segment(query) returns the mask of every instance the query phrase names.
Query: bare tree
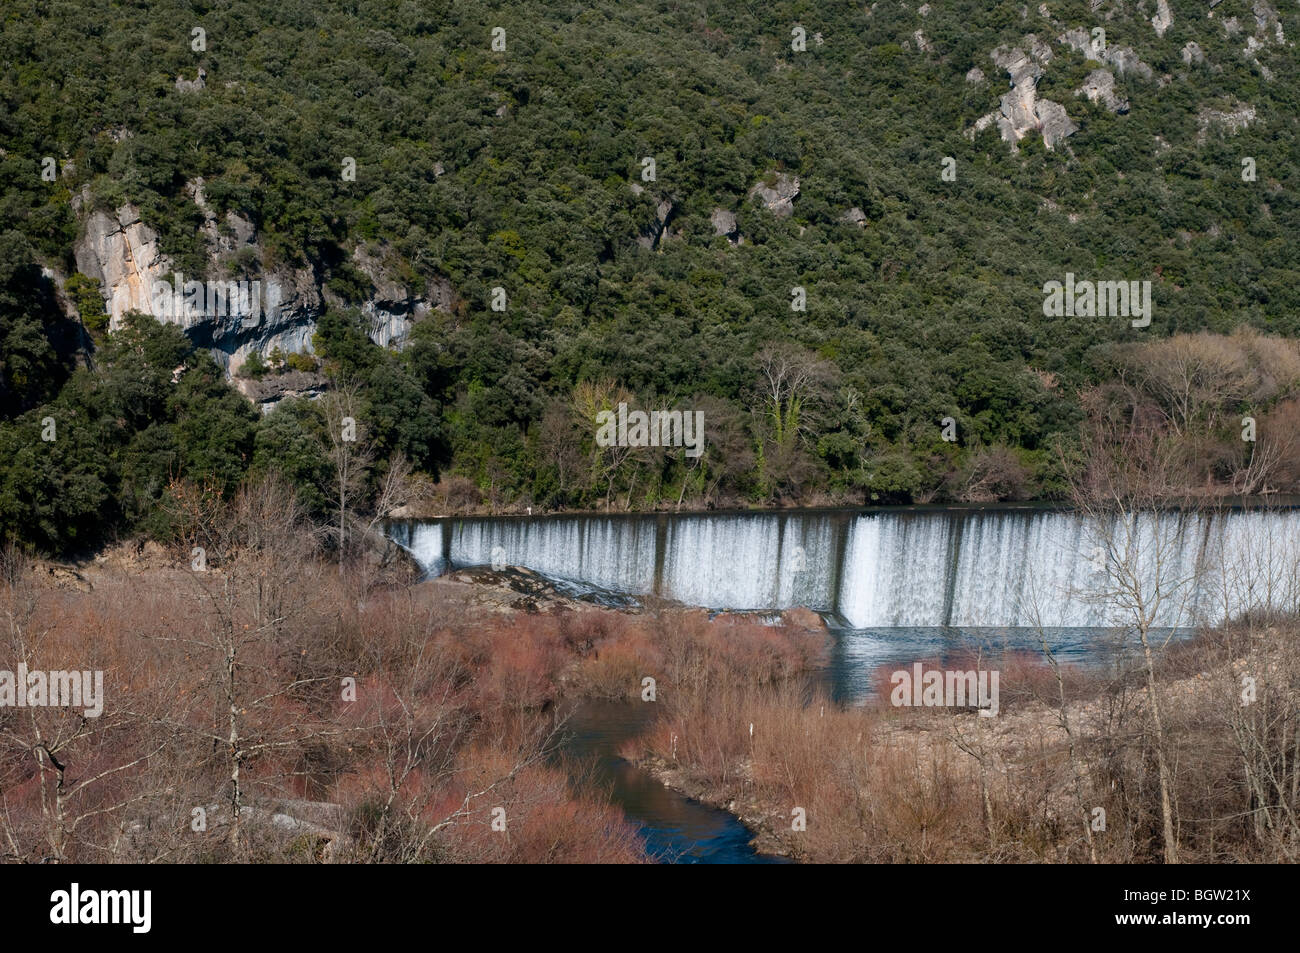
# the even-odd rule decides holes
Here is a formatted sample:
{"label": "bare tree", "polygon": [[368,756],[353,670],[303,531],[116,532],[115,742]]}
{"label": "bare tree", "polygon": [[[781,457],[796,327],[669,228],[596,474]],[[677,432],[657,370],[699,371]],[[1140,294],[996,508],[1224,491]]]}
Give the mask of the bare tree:
{"label": "bare tree", "polygon": [[576,415],[572,406],[561,400],[556,400],[547,405],[537,432],[540,445],[540,458],[555,467],[559,492],[562,497],[567,493],[581,465],[582,460],[581,439],[575,419]]}
{"label": "bare tree", "polygon": [[358,386],[354,383],[345,383],[332,390],[322,399],[326,419],[327,453],[333,467],[337,521],[336,531],[340,561],[340,572],[348,554],[350,508],[358,505],[364,491],[373,459],[373,448],[367,436],[364,422],[360,419],[361,403]]}
{"label": "bare tree", "polygon": [[1233,491],[1239,495],[1250,496],[1275,489],[1275,484],[1289,476],[1287,471],[1300,455],[1300,440],[1291,422],[1279,420],[1278,415],[1270,414],[1259,423],[1256,441],[1247,441],[1249,449],[1246,464],[1233,474]]}
{"label": "bare tree", "polygon": [[1134,355],[1144,389],[1159,401],[1175,434],[1181,435],[1201,424],[1212,429],[1220,412],[1227,404],[1244,399],[1248,393],[1250,368],[1241,351],[1231,340],[1216,334],[1176,335],[1143,345]]}
{"label": "bare tree", "polygon": [[766,346],[757,354],[756,411],[762,422],[759,439],[760,479],[770,491],[784,485],[795,485],[803,481],[808,474],[806,455],[801,452],[800,443],[812,433],[816,407],[827,398],[836,373],[832,364],[790,341]]}
{"label": "bare tree", "polygon": [[[629,404],[634,399],[630,392],[608,379],[595,381],[581,381],[575,386],[572,397],[574,414],[580,428],[589,427],[594,437],[597,430],[596,416],[602,412],[616,412],[620,403]],[[592,446],[592,466],[591,471],[593,483],[606,482],[605,507],[609,509],[615,481],[621,470],[637,448],[619,445],[617,441],[602,447],[593,439]]]}
{"label": "bare tree", "polygon": [[1031,625],[1036,631],[1042,654],[1052,671],[1056,688],[1054,712],[1057,724],[1066,735],[1066,751],[1071,773],[1072,787],[1077,816],[1081,821],[1090,862],[1096,864],[1098,859],[1093,833],[1089,808],[1084,798],[1085,767],[1081,762],[1075,728],[1070,717],[1070,709],[1066,691],[1064,671],[1059,658],[1052,646],[1043,623],[1042,608],[1049,601],[1064,594],[1044,593],[1038,589],[1035,567],[1026,566],[1025,598],[1022,608]]}
{"label": "bare tree", "polygon": [[1095,593],[1109,609],[1111,619],[1140,645],[1159,781],[1165,862],[1179,863],[1167,739],[1156,677],[1156,654],[1165,648],[1176,630],[1191,622],[1189,608],[1196,591],[1198,573],[1195,565],[1189,567],[1184,558],[1184,547],[1195,544],[1194,527],[1200,524],[1192,510],[1169,506],[1162,495],[1131,493],[1127,496],[1100,497],[1077,492],[1073,500],[1105,562],[1105,578]]}
{"label": "bare tree", "polygon": [[195,631],[157,638],[159,642],[175,644],[207,671],[204,681],[210,710],[193,718],[169,720],[166,725],[190,746],[210,744],[224,770],[228,850],[237,860],[249,856],[244,822],[249,806],[247,767],[271,755],[294,751],[313,741],[349,731],[325,726],[305,702],[312,691],[338,681],[340,672],[317,673],[305,668],[306,649],[292,652],[284,628],[294,616],[304,611],[313,589],[310,579],[315,547],[314,533],[291,487],[272,475],[243,487],[225,510],[218,550],[208,554],[209,566],[187,576],[204,608]]}
{"label": "bare tree", "polygon": [[[97,646],[71,645],[59,638],[47,613],[40,611],[40,598],[26,559],[11,546],[0,553],[0,616],[5,657],[29,671],[41,673],[51,694],[59,671],[75,676],[89,670],[97,680],[99,712],[88,710],[92,700],[79,693],[81,708],[54,707],[52,694],[39,704],[0,710],[0,824],[4,852],[14,861],[104,860],[112,848],[102,829],[96,838],[87,829],[151,795],[146,768],[166,745],[166,739],[150,729],[157,711],[133,711],[112,680],[121,670],[101,657]],[[12,795],[26,787],[31,791],[39,810],[39,824],[27,824],[15,816],[24,809]],[[167,703],[169,684],[163,683],[148,705],[160,707]],[[29,684],[15,684],[15,691],[29,693]]]}

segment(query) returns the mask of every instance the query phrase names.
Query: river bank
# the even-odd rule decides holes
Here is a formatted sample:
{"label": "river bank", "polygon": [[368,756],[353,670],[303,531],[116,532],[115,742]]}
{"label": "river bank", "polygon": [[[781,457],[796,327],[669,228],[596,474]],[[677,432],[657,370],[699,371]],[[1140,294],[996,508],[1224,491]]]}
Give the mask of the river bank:
{"label": "river bank", "polygon": [[[685,700],[646,735],[635,759],[643,769],[674,790],[734,813],[756,833],[755,846],[764,851],[807,862],[1140,863],[1162,860],[1161,812],[1155,754],[1159,745],[1172,765],[1169,780],[1180,858],[1210,862],[1293,862],[1300,847],[1291,818],[1296,803],[1297,701],[1300,697],[1300,619],[1253,619],[1197,635],[1162,652],[1154,672],[1158,730],[1140,663],[1061,670],[1022,656],[984,661],[984,667],[1002,670],[1003,703],[996,717],[983,717],[974,710],[894,707],[884,693],[856,709],[833,705],[812,692],[736,687],[727,702]],[[718,707],[743,713],[739,725],[710,715]]]}
{"label": "river bank", "polygon": [[[1165,780],[1183,858],[1210,861],[1295,860],[1300,750],[1300,626],[1293,617],[1258,613],[1156,649],[1151,693],[1131,629],[1067,647],[1044,632],[1063,667],[1052,668],[1042,647],[965,632],[830,629],[811,611],[717,612],[649,598],[613,604],[528,569],[466,568],[423,582],[397,565],[336,568],[271,539],[267,549],[225,553],[198,573],[181,549],[126,548],[81,565],[13,564],[0,581],[12,652],[35,668],[105,671],[107,737],[88,752],[80,735],[55,744],[59,762],[134,766],[113,777],[134,813],[96,819],[83,840],[109,859],[553,862],[766,862],[777,856],[817,862],[1149,862],[1162,857],[1159,755],[1171,766]],[[1000,673],[996,718],[965,708],[900,708],[888,703],[892,671],[918,663],[934,669]],[[36,852],[53,836],[40,803],[57,792],[57,779],[22,758],[0,764],[13,804],[7,833]],[[241,748],[237,790],[227,750],[191,743],[230,728],[210,721],[234,700]],[[215,837],[191,838],[175,819],[198,805],[226,819]],[[58,738],[58,710],[42,714],[41,737]]]}
{"label": "river bank", "polygon": [[[70,863],[92,851],[102,863],[189,859],[207,862],[772,862],[749,846],[752,835],[736,818],[665,788],[622,756],[662,707],[644,697],[647,677],[669,694],[725,665],[763,679],[816,666],[824,655],[824,628],[790,641],[759,621],[678,606],[600,605],[524,569],[469,569],[422,582],[399,563],[339,568],[262,536],[266,549],[217,552],[197,571],[183,548],[125,544],[73,566],[4,554],[0,599],[7,653],[36,667],[101,671],[106,685],[103,717],[66,736],[58,709],[30,709],[32,725],[63,765],[115,765],[113,791],[128,806],[98,814],[92,784],[64,800],[65,816],[41,808],[59,793],[58,772],[30,758],[0,758],[0,775],[10,809],[0,823],[7,842],[35,855],[63,837],[61,818],[88,817],[60,855]],[[0,727],[18,737],[30,727],[0,713]],[[232,731],[231,746],[195,743]],[[195,810],[202,812],[202,829],[189,827]],[[217,715],[234,706],[233,727]]]}

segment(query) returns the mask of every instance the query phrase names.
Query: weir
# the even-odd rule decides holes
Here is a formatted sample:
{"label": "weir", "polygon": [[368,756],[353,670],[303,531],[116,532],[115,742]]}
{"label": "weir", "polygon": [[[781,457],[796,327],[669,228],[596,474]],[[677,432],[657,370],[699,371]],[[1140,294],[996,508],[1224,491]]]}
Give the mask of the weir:
{"label": "weir", "polygon": [[493,563],[493,550],[503,551],[505,562],[560,579],[627,594],[656,596],[714,609],[771,610],[802,606],[837,615],[854,628],[921,627],[1103,627],[1126,624],[1132,617],[1119,606],[1115,591],[1131,581],[1151,598],[1159,588],[1163,600],[1155,626],[1187,626],[1257,609],[1300,610],[1300,510],[1235,510],[1212,513],[1166,513],[1090,520],[1070,511],[1025,508],[945,509],[908,508],[883,511],[849,510],[677,515],[456,518],[394,522],[388,533],[430,573]]}

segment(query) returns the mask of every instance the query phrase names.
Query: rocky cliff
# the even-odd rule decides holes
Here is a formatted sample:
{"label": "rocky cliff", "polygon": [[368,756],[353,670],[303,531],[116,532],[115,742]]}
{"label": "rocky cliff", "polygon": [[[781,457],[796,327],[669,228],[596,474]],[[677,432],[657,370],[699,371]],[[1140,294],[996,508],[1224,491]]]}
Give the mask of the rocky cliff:
{"label": "rocky cliff", "polygon": [[[310,353],[317,321],[327,308],[346,308],[346,303],[324,287],[323,277],[309,268],[278,267],[249,276],[250,264],[264,259],[254,224],[230,211],[222,221],[207,204],[201,178],[187,188],[204,217],[202,229],[207,255],[204,275],[179,273],[173,261],[160,247],[157,233],[142,220],[139,210],[129,203],[114,210],[90,208],[89,195],[82,195],[83,229],[74,251],[78,270],[99,282],[113,332],[128,312],[137,311],[182,326],[196,345],[209,349],[218,362],[232,375],[254,350],[265,356],[277,347],[284,353]],[[370,337],[377,345],[401,347],[413,323],[433,309],[450,311],[456,299],[448,281],[436,278],[417,291],[395,278],[384,249],[359,246],[352,250],[351,264],[370,281],[370,294],[359,304]]]}

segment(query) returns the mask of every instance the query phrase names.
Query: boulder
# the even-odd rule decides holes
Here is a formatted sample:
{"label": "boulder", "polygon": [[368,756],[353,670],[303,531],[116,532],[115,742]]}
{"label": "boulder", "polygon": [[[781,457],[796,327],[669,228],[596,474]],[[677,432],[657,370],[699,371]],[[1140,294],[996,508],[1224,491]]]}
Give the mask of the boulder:
{"label": "boulder", "polygon": [[1115,80],[1113,75],[1110,71],[1103,69],[1097,69],[1090,73],[1075,95],[1084,95],[1092,102],[1099,102],[1113,113],[1127,113],[1130,104],[1115,92]]}
{"label": "boulder", "polygon": [[749,192],[750,196],[757,197],[766,208],[779,218],[787,217],[793,213],[793,203],[800,193],[800,183],[798,178],[788,173],[780,172],[774,175],[770,184],[766,181],[757,182]]}
{"label": "boulder", "polygon": [[1172,13],[1167,0],[1156,0],[1157,7],[1157,11],[1151,22],[1158,36],[1163,37],[1168,28],[1172,25],[1173,21]]}
{"label": "boulder", "polygon": [[187,80],[182,76],[177,76],[175,80],[175,88],[177,92],[184,93],[193,93],[198,92],[204,89],[206,85],[206,72],[203,68],[199,68],[197,72],[197,78],[194,80]]}
{"label": "boulder", "polygon": [[665,232],[667,224],[675,210],[675,204],[671,199],[663,198],[658,202],[654,221],[645,227],[637,239],[638,244],[650,251],[657,248]]}
{"label": "boulder", "polygon": [[736,216],[733,212],[720,208],[714,208],[711,217],[711,224],[715,236],[726,236],[734,245],[738,236],[738,228]]}
{"label": "boulder", "polygon": [[860,228],[864,228],[867,222],[867,217],[861,208],[856,206],[849,209],[840,216],[840,221],[845,224],[855,225]]}

